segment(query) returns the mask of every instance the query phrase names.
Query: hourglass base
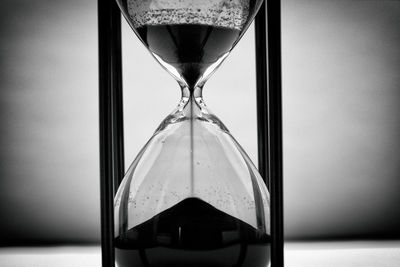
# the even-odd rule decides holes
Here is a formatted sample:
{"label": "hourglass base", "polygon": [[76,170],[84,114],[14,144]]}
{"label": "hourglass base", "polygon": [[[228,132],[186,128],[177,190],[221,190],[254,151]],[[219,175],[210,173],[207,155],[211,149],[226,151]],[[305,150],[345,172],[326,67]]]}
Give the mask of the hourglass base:
{"label": "hourglass base", "polygon": [[236,244],[221,248],[212,250],[192,250],[174,249],[162,247],[157,247],[145,249],[124,249],[116,248],[115,253],[117,262],[116,266],[119,267],[180,267],[262,267],[268,267],[269,257],[270,245],[240,244]]}
{"label": "hourglass base", "polygon": [[197,198],[187,198],[171,208],[161,213],[149,220],[131,229],[115,239],[117,267],[145,267],[149,266],[156,267],[189,267],[266,267],[269,261],[270,237],[266,234],[240,220],[220,211],[209,204]]}

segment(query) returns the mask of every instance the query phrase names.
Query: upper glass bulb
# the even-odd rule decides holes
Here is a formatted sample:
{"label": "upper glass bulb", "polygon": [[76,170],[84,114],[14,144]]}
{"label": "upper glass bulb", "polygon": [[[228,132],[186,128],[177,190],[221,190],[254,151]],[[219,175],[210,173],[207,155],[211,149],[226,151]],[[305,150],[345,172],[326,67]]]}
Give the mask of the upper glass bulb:
{"label": "upper glass bulb", "polygon": [[132,28],[138,36],[160,63],[177,79],[180,84],[193,88],[197,85],[202,85],[233,48],[249,25],[262,2],[258,0],[147,0],[143,1],[135,0],[119,0],[118,2],[123,13]]}

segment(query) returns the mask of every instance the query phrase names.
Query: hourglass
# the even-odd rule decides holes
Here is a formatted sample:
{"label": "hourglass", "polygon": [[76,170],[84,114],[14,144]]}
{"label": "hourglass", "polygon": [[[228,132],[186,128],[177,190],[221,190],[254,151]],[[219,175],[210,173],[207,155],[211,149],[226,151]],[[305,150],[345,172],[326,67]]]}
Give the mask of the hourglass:
{"label": "hourglass", "polygon": [[130,166],[118,189],[114,203],[115,217],[114,239],[116,264],[120,267],[137,266],[164,267],[168,266],[219,267],[231,266],[256,267],[268,266],[270,262],[270,202],[268,190],[255,166],[221,121],[212,113],[203,100],[202,91],[207,80],[228,55],[243,35],[260,7],[262,0],[206,0],[202,1],[188,0],[118,0],[118,5],[133,30],[154,57],[178,82],[182,95],[178,105],[160,124],[153,135]]}

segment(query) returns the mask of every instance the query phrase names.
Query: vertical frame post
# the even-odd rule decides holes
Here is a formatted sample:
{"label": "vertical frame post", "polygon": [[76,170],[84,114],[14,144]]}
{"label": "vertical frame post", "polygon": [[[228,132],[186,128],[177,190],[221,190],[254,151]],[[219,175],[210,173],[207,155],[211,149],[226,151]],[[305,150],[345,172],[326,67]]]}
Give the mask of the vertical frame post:
{"label": "vertical frame post", "polygon": [[98,0],[98,30],[99,52],[99,128],[100,174],[101,214],[101,233],[102,267],[112,267],[115,265],[114,252],[114,214],[113,206],[115,192],[123,176],[124,171],[123,126],[122,71],[121,46],[121,19],[120,12],[115,0]]}
{"label": "vertical frame post", "polygon": [[257,97],[258,146],[259,166],[260,172],[263,177],[268,177],[269,181],[265,180],[270,190],[271,202],[271,263],[272,267],[284,267],[284,256],[283,215],[283,159],[282,136],[282,117],[281,62],[281,5],[280,0],[265,0],[255,20],[256,52]]}

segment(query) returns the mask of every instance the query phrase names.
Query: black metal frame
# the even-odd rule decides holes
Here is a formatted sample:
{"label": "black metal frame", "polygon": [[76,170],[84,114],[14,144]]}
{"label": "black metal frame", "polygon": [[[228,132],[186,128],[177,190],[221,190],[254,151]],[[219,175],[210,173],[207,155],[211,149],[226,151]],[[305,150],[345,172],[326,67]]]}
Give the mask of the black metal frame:
{"label": "black metal frame", "polygon": [[[271,234],[272,241],[271,250],[271,262],[273,267],[283,267],[284,262],[283,249],[283,202],[282,143],[282,110],[281,87],[281,17],[280,0],[265,0],[255,20],[256,54],[257,107],[258,141],[259,172],[265,180],[270,191],[271,201]],[[123,115],[121,41],[121,15],[115,0],[98,0],[99,66],[99,114],[100,144],[100,182],[101,204],[101,231],[102,267],[111,267],[115,266],[114,253],[114,241],[113,198],[124,173]]]}
{"label": "black metal frame", "polygon": [[115,0],[98,0],[98,27],[99,49],[99,116],[100,148],[100,182],[101,204],[101,231],[102,267],[111,267],[115,266],[114,259],[114,213],[113,209],[115,192],[124,174],[123,114],[122,81],[121,37],[121,14]]}
{"label": "black metal frame", "polygon": [[271,228],[271,267],[283,267],[284,263],[284,254],[283,245],[284,241],[283,232],[283,180],[282,115],[281,74],[281,9],[280,0],[270,0],[264,2],[255,19],[256,66],[257,104],[258,144],[259,171],[270,190]]}

